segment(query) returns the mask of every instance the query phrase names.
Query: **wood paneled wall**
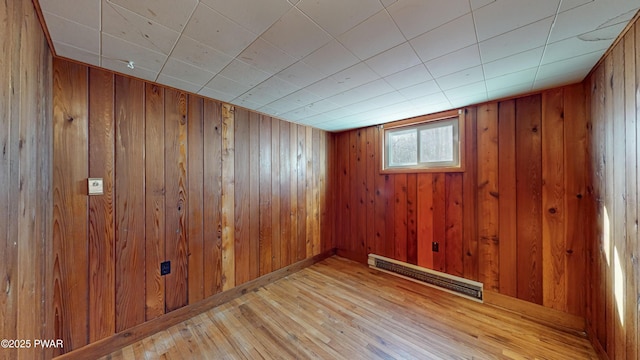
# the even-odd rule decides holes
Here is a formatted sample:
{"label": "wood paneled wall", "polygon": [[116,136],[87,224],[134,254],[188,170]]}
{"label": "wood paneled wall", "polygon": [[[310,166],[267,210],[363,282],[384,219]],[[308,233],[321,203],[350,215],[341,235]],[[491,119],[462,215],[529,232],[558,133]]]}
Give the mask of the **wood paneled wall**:
{"label": "wood paneled wall", "polygon": [[[333,134],[282,121],[229,105],[134,79],[56,59],[53,66],[54,122],[54,259],[56,336],[65,340],[65,352],[78,348],[297,262],[333,248],[332,184]],[[87,178],[104,178],[104,196],[87,196]],[[161,261],[171,261],[171,274],[160,277]]]}
{"label": "wood paneled wall", "polygon": [[[583,317],[585,305],[585,246],[586,182],[584,168],[586,159],[587,121],[583,87],[579,84],[524,97],[470,107],[465,111],[466,172],[380,175],[380,129],[375,126],[336,134],[337,156],[336,242],[339,253],[364,262],[368,253],[374,253],[463,277],[481,281],[487,289]],[[432,252],[432,242],[439,242],[439,252]]]}
{"label": "wood paneled wall", "polygon": [[585,81],[588,91],[592,129],[588,162],[589,177],[593,183],[589,227],[590,243],[588,261],[590,284],[588,291],[587,321],[589,333],[595,347],[611,359],[637,359],[640,355],[638,347],[640,340],[639,324],[640,294],[640,244],[638,232],[638,196],[640,175],[638,171],[640,128],[636,125],[640,108],[638,101],[640,94],[640,25],[637,21]]}
{"label": "wood paneled wall", "polygon": [[50,352],[34,347],[33,339],[53,339],[51,314],[47,305],[52,297],[49,274],[51,243],[51,159],[50,151],[52,140],[51,111],[51,54],[42,31],[31,1],[0,1],[0,339],[30,339],[31,348],[0,348],[0,359],[31,359],[52,357]]}

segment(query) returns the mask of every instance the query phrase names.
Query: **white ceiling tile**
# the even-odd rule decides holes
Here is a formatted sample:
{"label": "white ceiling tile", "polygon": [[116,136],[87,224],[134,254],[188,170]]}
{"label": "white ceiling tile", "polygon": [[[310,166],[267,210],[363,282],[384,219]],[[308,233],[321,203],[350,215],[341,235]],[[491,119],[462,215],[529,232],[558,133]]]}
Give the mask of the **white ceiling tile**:
{"label": "white ceiling tile", "polygon": [[308,65],[301,61],[298,61],[287,68],[283,70],[276,74],[276,76],[288,82],[296,85],[300,87],[305,87],[309,85],[314,83],[323,78],[323,75],[317,70]]}
{"label": "white ceiling tile", "polygon": [[476,94],[465,97],[459,98],[454,99],[450,101],[452,106],[455,108],[459,108],[475,104],[479,104],[487,101],[488,100],[488,96],[485,92],[484,94],[480,93],[481,94]]}
{"label": "white ceiling tile", "polygon": [[67,58],[82,62],[87,64],[96,66],[100,66],[100,56],[97,54],[88,52],[85,50],[74,47],[64,43],[54,41],[54,45],[56,53],[58,56]]}
{"label": "white ceiling tile", "polygon": [[494,91],[508,87],[518,85],[523,85],[527,84],[529,88],[533,85],[537,72],[537,67],[529,69],[511,73],[506,75],[495,77],[486,81],[486,87],[488,91]]}
{"label": "white ceiling tile", "polygon": [[424,82],[433,79],[431,75],[423,64],[420,64],[399,72],[395,73],[384,78],[390,85],[396,89],[401,89]]}
{"label": "white ceiling tile", "polygon": [[336,81],[330,77],[326,77],[304,88],[307,90],[323,98],[327,98],[336,94],[335,87]]}
{"label": "white ceiling tile", "polygon": [[122,39],[146,48],[165,54],[170,53],[179,36],[179,32],[170,29],[158,23],[152,21],[117,5],[111,3],[106,0],[102,1],[102,32]]}
{"label": "white ceiling tile", "polygon": [[365,63],[360,63],[335,74],[330,77],[335,83],[335,91],[338,92],[348,90],[379,78],[379,76],[372,71]]}
{"label": "white ceiling tile", "polygon": [[[205,85],[205,89],[206,88],[212,89],[226,94],[232,99],[242,94],[250,89],[250,87],[237,82],[226,77],[222,75],[218,74]],[[220,98],[220,100],[226,100],[221,98]]]}
{"label": "white ceiling tile", "polygon": [[160,53],[120,39],[107,34],[102,34],[102,62],[108,59],[118,62],[125,65],[130,61],[134,62],[136,67],[141,67],[155,72],[159,72],[167,59],[166,55]]}
{"label": "white ceiling tile", "polygon": [[546,18],[555,14],[559,4],[560,0],[539,0],[535,1],[527,0],[498,0],[473,12],[479,42]]}
{"label": "white ceiling tile", "polygon": [[442,90],[446,90],[475,83],[484,80],[484,76],[482,66],[478,66],[438,78],[436,80]]}
{"label": "white ceiling tile", "polygon": [[472,10],[476,10],[480,8],[488,5],[496,1],[497,0],[470,0]]}
{"label": "white ceiling tile", "polygon": [[415,50],[420,57],[425,62],[438,57],[469,46],[477,42],[475,32],[472,16],[470,14],[461,17],[442,26],[436,29],[426,33],[410,41]]}
{"label": "white ceiling tile", "polygon": [[59,39],[58,42],[67,44],[76,48],[82,49],[87,52],[96,54],[100,54],[100,34],[98,30],[86,26],[60,17],[51,13],[44,13],[50,35],[54,39]]}
{"label": "white ceiling tile", "polygon": [[160,74],[181,80],[198,86],[198,90],[213,78],[215,74],[176,59],[172,57],[170,57],[165,64]]}
{"label": "white ceiling tile", "polygon": [[405,97],[397,91],[394,91],[386,93],[370,98],[357,103],[358,106],[365,109],[377,110],[378,109],[383,108],[399,103],[407,101]]}
{"label": "white ceiling tile", "polygon": [[569,38],[547,45],[541,64],[545,64],[597,51],[605,52],[624,28],[625,24],[621,23],[577,36]]}
{"label": "white ceiling tile", "polygon": [[[44,12],[48,12],[89,27],[98,30],[100,29],[100,0],[39,0],[40,7]],[[55,39],[59,41],[63,39]],[[49,25],[47,19],[47,25]]]}
{"label": "white ceiling tile", "polygon": [[247,99],[241,99],[237,98],[233,100],[230,102],[234,105],[242,107],[249,109],[255,109],[261,106],[259,103],[256,103],[251,101]]}
{"label": "white ceiling tile", "polygon": [[519,94],[524,94],[532,91],[532,83],[529,84],[522,84],[510,86],[493,90],[489,90],[488,93],[489,100],[494,100],[503,98],[508,97]]}
{"label": "white ceiling tile", "polygon": [[283,118],[290,119],[293,121],[298,122],[303,119],[310,117],[311,116],[317,115],[321,114],[311,106],[307,105],[290,111],[285,113],[281,115]]}
{"label": "white ceiling tile", "polygon": [[181,0],[179,6],[176,6],[175,0],[138,0],[134,1],[128,0],[108,0],[111,2],[136,13],[144,17],[177,31],[181,31],[186,24],[195,8],[199,0]]}
{"label": "white ceiling tile", "polygon": [[341,107],[341,106],[327,99],[322,99],[324,100],[315,101],[309,104],[308,106],[318,113],[324,113],[328,111],[334,110]]}
{"label": "white ceiling tile", "polygon": [[302,89],[293,93],[281,98],[280,100],[290,103],[296,106],[288,111],[303,106],[322,100],[322,98],[304,89]]}
{"label": "white ceiling tile", "polygon": [[255,87],[240,96],[240,98],[246,99],[263,106],[294,92],[300,89],[298,86],[289,83],[277,77],[271,77]]}
{"label": "white ceiling tile", "polygon": [[233,58],[185,35],[182,35],[178,41],[171,55],[171,57],[178,59],[196,66],[214,73],[217,73],[233,60]]}
{"label": "white ceiling tile", "polygon": [[400,0],[388,8],[388,11],[407,39],[411,39],[417,36],[447,23],[465,14],[470,13],[469,0],[449,0],[445,1],[439,0]]}
{"label": "white ceiling tile", "polygon": [[234,96],[227,92],[223,91],[221,91],[211,88],[204,87],[197,93],[200,95],[213,99],[225,102],[229,102],[229,101],[233,100]]}
{"label": "white ceiling tile", "polygon": [[126,63],[115,59],[107,58],[103,57],[101,60],[101,67],[123,74],[133,77],[153,82],[157,79],[158,71],[145,68],[141,66],[137,66],[133,69],[128,68]]}
{"label": "white ceiling tile", "polygon": [[[403,35],[386,11],[381,11],[377,13],[337,38],[345,47],[351,51],[362,60],[367,59],[371,57],[406,41]],[[371,39],[377,39],[372,42]]]}
{"label": "white ceiling tile", "polygon": [[264,106],[272,111],[268,113],[278,116],[282,116],[280,115],[283,114],[303,106],[307,104],[301,104],[290,99],[282,98]]}
{"label": "white ceiling tile", "polygon": [[325,0],[321,1],[307,0],[303,0],[296,6],[301,10],[330,34],[334,36],[338,36],[383,9],[379,0],[351,0],[347,3],[341,0]]}
{"label": "white ceiling tile", "polygon": [[380,76],[387,76],[410,68],[422,63],[411,46],[408,42],[404,43],[375,56],[364,62]]}
{"label": "white ceiling tile", "polygon": [[545,19],[484,41],[480,43],[480,49],[483,62],[489,62],[542,46],[546,43],[553,20],[553,16]]}
{"label": "white ceiling tile", "polygon": [[397,90],[408,100],[411,100],[417,98],[436,93],[441,92],[441,90],[435,80],[431,80],[402,89]]}
{"label": "white ceiling tile", "polygon": [[531,68],[539,66],[544,51],[544,47],[540,47],[490,62],[485,63],[484,66],[485,77],[488,79]]}
{"label": "white ceiling tile", "polygon": [[322,29],[296,8],[293,8],[283,16],[270,28],[266,32],[262,34],[263,38],[283,50],[290,55],[300,59],[306,56],[331,40],[331,36]]}
{"label": "white ceiling tile", "polygon": [[342,106],[345,106],[360,102],[383,94],[389,93],[395,91],[392,87],[382,79],[380,79],[359,86],[328,98],[331,101]]}
{"label": "white ceiling tile", "polygon": [[444,91],[447,98],[453,103],[453,101],[474,96],[487,96],[487,90],[485,82],[481,81],[471,84]]}
{"label": "white ceiling tile", "polygon": [[224,0],[201,0],[201,1],[220,13],[256,34],[261,34],[283,15],[291,8],[291,4],[285,0],[263,0],[259,1],[247,0],[236,0],[232,1]]}
{"label": "white ceiling tile", "polygon": [[[571,72],[581,73],[585,76],[596,62],[600,59],[602,52],[597,50],[596,52],[585,54],[568,59],[547,64],[540,66],[536,79],[537,82],[542,79],[558,77],[562,77]],[[567,69],[571,69],[571,71],[567,71]]]}
{"label": "white ceiling tile", "polygon": [[213,48],[230,56],[236,56],[258,37],[246,29],[205,5],[200,3],[184,30],[183,34],[188,36]]}
{"label": "white ceiling tile", "polygon": [[236,82],[251,88],[259,84],[271,76],[271,74],[267,73],[241,61],[237,60],[233,60],[230,64],[225,67],[219,74],[227,78],[232,79]]}
{"label": "white ceiling tile", "polygon": [[286,68],[297,61],[297,60],[280,49],[272,45],[266,41],[260,38],[258,38],[238,56],[240,60],[268,73],[274,74]]}
{"label": "white ceiling tile", "polygon": [[201,85],[191,83],[182,79],[183,78],[177,78],[166,75],[161,73],[158,77],[156,81],[158,83],[189,92],[195,93],[201,89]]}
{"label": "white ceiling tile", "polygon": [[317,70],[324,75],[330,75],[354,65],[359,62],[358,58],[355,56],[341,44],[336,40],[332,40],[303,59],[303,62]]}
{"label": "white ceiling tile", "polygon": [[626,23],[633,17],[640,6],[639,1],[621,0],[597,0],[558,14],[557,18],[550,36],[549,42],[554,42],[592,31],[601,28],[621,23]]}
{"label": "white ceiling tile", "polygon": [[574,8],[591,2],[595,0],[562,0],[560,7],[559,12],[563,12]]}
{"label": "white ceiling tile", "polygon": [[[418,97],[410,100],[411,106],[418,107],[423,109],[427,107],[430,107],[435,105],[446,104],[450,106],[449,101],[443,92],[437,92],[435,93]],[[423,114],[427,114],[430,112],[423,112]]]}
{"label": "white ceiling tile", "polygon": [[384,7],[388,7],[397,2],[399,0],[381,0],[382,3]]}
{"label": "white ceiling tile", "polygon": [[478,45],[473,45],[429,61],[425,63],[430,73],[436,78],[476,66],[480,65],[481,63]]}
{"label": "white ceiling tile", "polygon": [[554,87],[572,84],[577,83],[582,81],[592,68],[579,68],[574,71],[564,72],[557,71],[557,75],[541,78],[536,79],[532,91],[542,90]]}

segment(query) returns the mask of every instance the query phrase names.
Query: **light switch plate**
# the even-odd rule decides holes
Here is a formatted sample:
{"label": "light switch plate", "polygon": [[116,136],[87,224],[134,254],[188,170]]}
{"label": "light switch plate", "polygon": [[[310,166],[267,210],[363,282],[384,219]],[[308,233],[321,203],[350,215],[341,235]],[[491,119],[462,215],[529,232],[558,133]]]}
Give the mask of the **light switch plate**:
{"label": "light switch plate", "polygon": [[91,195],[103,195],[103,179],[101,178],[89,178],[88,181],[88,194]]}

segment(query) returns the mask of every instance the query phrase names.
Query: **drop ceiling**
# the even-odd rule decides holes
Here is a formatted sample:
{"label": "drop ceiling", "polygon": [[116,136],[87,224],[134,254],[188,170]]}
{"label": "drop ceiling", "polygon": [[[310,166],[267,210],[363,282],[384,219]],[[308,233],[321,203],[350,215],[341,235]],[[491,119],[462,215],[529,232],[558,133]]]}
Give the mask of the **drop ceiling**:
{"label": "drop ceiling", "polygon": [[387,122],[581,81],[640,8],[639,0],[299,0],[38,0],[56,55],[199,94],[294,122],[332,131],[337,131]]}

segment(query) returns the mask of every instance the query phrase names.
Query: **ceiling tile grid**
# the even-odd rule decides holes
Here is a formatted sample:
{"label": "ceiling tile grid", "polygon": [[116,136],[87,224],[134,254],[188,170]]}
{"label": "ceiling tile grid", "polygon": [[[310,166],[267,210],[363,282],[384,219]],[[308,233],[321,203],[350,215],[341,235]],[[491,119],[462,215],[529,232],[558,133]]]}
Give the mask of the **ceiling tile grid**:
{"label": "ceiling tile grid", "polygon": [[291,121],[333,131],[382,123],[581,81],[640,8],[640,0],[349,0],[153,0],[38,0],[57,55],[231,103]]}

